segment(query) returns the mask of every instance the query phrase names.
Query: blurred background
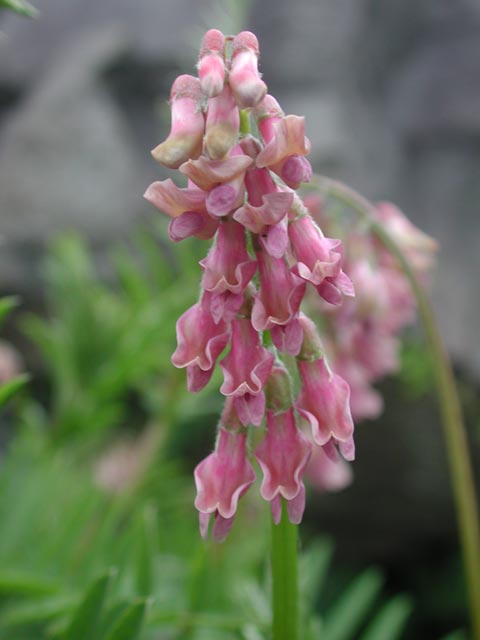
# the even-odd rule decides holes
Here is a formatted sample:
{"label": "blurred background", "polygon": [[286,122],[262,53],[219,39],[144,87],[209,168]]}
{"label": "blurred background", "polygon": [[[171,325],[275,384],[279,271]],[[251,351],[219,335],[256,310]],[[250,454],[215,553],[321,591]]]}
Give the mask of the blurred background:
{"label": "blurred background", "polygon": [[[141,619],[145,595],[156,595],[147,618],[150,638],[260,638],[269,598],[262,599],[267,544],[255,523],[268,521],[265,507],[254,499],[242,508],[233,536],[219,550],[197,541],[191,470],[210,449],[221,401],[214,382],[199,398],[186,395],[183,373],[170,366],[177,317],[196,300],[203,244],[192,241],[169,247],[165,219],[141,198],[149,183],[171,175],[153,162],[148,151],[169,134],[169,89],[177,73],[193,73],[202,32],[213,26],[231,34],[248,28],[259,36],[263,77],[287,113],[305,115],[314,171],[346,182],[372,200],[391,200],[441,245],[432,285],[434,307],[457,374],[475,465],[480,457],[480,344],[478,340],[480,238],[480,3],[476,0],[261,0],[216,2],[207,0],[36,0],[38,16],[33,20],[0,9],[0,295],[20,296],[3,326],[0,376],[27,369],[32,381],[3,411],[0,426],[0,573],[0,614],[10,639],[58,637],[75,626],[74,614],[88,590],[113,580],[115,611]],[[354,485],[339,494],[310,496],[301,536],[327,586],[312,593],[312,609],[326,618],[327,638],[356,638],[374,625],[374,611],[390,612],[389,629],[398,621],[398,634],[374,637],[441,638],[467,624],[455,523],[442,436],[420,331],[413,328],[406,337],[400,375],[381,384],[387,407],[379,420],[358,424]],[[258,629],[235,627],[232,611],[258,621]],[[98,575],[114,565],[121,575],[98,583]],[[342,610],[351,622],[349,630],[334,630]],[[216,618],[202,619],[205,609],[223,612],[219,632]],[[226,597],[235,571],[244,576]],[[340,600],[348,585],[355,603]]]}

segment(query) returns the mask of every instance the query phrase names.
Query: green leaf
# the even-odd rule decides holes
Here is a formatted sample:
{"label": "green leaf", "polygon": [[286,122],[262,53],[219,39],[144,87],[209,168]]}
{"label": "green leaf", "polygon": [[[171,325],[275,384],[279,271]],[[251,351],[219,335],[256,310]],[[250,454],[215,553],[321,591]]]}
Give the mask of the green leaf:
{"label": "green leaf", "polygon": [[361,637],[361,640],[395,640],[400,637],[409,616],[412,610],[412,605],[410,599],[404,595],[399,595],[386,603]]}
{"label": "green leaf", "polygon": [[[18,306],[19,302],[19,298],[16,296],[7,296],[0,299],[0,323],[2,323],[5,318],[14,308]],[[2,1],[0,0],[0,7]]]}
{"label": "green leaf", "polygon": [[135,640],[138,636],[143,625],[145,614],[146,604],[146,600],[140,600],[128,606],[121,616],[117,620],[114,624],[112,630],[106,635],[106,640]]}
{"label": "green leaf", "polygon": [[58,585],[46,579],[19,572],[0,571],[0,597],[31,596],[42,596],[57,592],[59,589]]}
{"label": "green leaf", "polygon": [[25,0],[0,0],[0,8],[4,8],[9,9],[15,12],[28,17],[35,17],[38,15],[38,11],[35,7]]}
{"label": "green leaf", "polygon": [[0,407],[7,403],[17,392],[20,389],[30,380],[30,376],[27,374],[23,374],[11,380],[0,387]]}
{"label": "green leaf", "polygon": [[364,572],[353,581],[346,589],[340,598],[330,609],[325,618],[325,625],[323,633],[323,640],[348,640],[354,637],[360,625],[367,615],[380,591],[383,580],[379,571],[372,568]]}
{"label": "green leaf", "polygon": [[67,628],[62,640],[94,640],[105,600],[108,587],[114,572],[111,570],[97,579],[91,584],[77,608],[74,612],[71,620]]}
{"label": "green leaf", "polygon": [[47,622],[70,610],[74,599],[70,596],[58,596],[58,597],[42,599],[38,601],[31,602],[31,601],[8,607],[5,611],[2,611],[2,624],[7,627],[24,626],[30,624],[37,624]]}

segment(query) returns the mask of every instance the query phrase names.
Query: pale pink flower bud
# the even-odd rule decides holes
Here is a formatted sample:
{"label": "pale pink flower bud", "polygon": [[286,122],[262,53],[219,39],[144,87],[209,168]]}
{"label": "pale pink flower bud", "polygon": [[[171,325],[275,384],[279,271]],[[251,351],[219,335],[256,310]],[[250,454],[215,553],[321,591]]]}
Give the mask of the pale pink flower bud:
{"label": "pale pink flower bud", "polygon": [[226,84],[222,91],[218,96],[209,99],[207,108],[206,127],[206,131],[204,139],[204,148],[209,157],[213,160],[219,160],[225,157],[235,145],[238,137],[240,121],[239,111],[230,87]]}
{"label": "pale pink flower bud", "polygon": [[258,332],[253,328],[249,318],[235,318],[232,323],[231,351],[220,363],[224,376],[224,381],[220,389],[221,393],[228,396],[230,395],[241,396],[245,394],[257,395],[261,393],[273,366],[274,356],[269,350],[262,346]]}
{"label": "pale pink flower bud", "polygon": [[306,361],[298,359],[297,363],[302,385],[296,405],[297,410],[311,425],[313,438],[316,444],[323,447],[333,438],[337,442],[344,457],[349,460],[354,459],[353,435],[354,427],[349,404],[350,389],[346,381],[338,375],[329,371],[323,359],[312,361]]}
{"label": "pale pink flower bud", "polygon": [[318,285],[327,277],[335,277],[340,273],[342,258],[342,244],[340,240],[335,240],[325,237],[309,215],[304,215],[290,222],[288,232],[293,252],[297,260],[295,271],[300,277],[314,285]]}
{"label": "pale pink flower bud", "polygon": [[264,251],[258,251],[257,258],[260,276],[260,289],[255,299],[252,311],[252,324],[257,331],[264,331],[278,325],[287,325],[298,313],[301,302],[305,293],[306,283],[289,269],[284,259],[276,259]]}
{"label": "pale pink flower bud", "polygon": [[232,46],[233,47],[230,73],[229,80],[231,86],[237,103],[240,108],[246,108],[253,107],[259,103],[265,95],[267,90],[266,84],[261,80],[261,76],[258,70],[258,63],[259,47],[257,38],[252,32],[244,31],[235,36]]}
{"label": "pale pink flower bud", "polygon": [[191,383],[197,390],[200,383],[198,376],[202,376],[201,380],[207,383],[206,374],[200,374],[195,367],[204,372],[211,372],[218,357],[229,341],[229,333],[227,324],[222,321],[215,323],[209,313],[201,307],[201,303],[196,303],[178,319],[176,329],[178,346],[171,358],[173,365],[179,368],[189,367]]}
{"label": "pale pink flower bud", "polygon": [[300,524],[305,506],[305,491],[302,479],[311,454],[312,445],[301,431],[296,426],[292,407],[285,411],[278,413],[267,409],[267,432],[264,439],[255,451],[255,456],[259,463],[263,473],[263,479],[260,490],[263,498],[271,503],[273,517],[276,524],[281,520],[281,497],[287,501],[287,510],[291,523]]}
{"label": "pale pink flower bud", "polygon": [[177,77],[172,86],[171,93],[171,129],[168,138],[151,152],[156,161],[170,168],[175,169],[190,158],[197,158],[201,152],[205,125],[204,116],[201,109],[202,94],[199,79],[186,74]]}
{"label": "pale pink flower bud", "polygon": [[195,505],[200,514],[200,530],[203,538],[207,536],[209,520],[213,513],[215,521],[212,534],[215,541],[222,541],[228,533],[233,523],[239,499],[248,489],[255,480],[255,472],[246,455],[246,436],[244,432],[231,431],[221,428],[218,437],[215,451],[197,465],[194,474],[197,491]]}
{"label": "pale pink flower bud", "polygon": [[224,50],[225,48],[225,38],[222,32],[216,29],[210,29],[204,36],[201,47],[198,65],[198,75],[202,90],[209,98],[216,96],[221,93],[224,86],[225,72]]}
{"label": "pale pink flower bud", "polygon": [[249,256],[246,246],[245,230],[240,224],[231,219],[226,219],[221,223],[217,233],[216,242],[207,255],[200,263],[204,271],[202,282],[202,288],[207,291],[218,293],[226,291],[236,294],[241,293],[253,277],[257,267],[256,261]]}
{"label": "pale pink flower bud", "polygon": [[311,456],[306,469],[305,475],[310,485],[319,492],[333,492],[340,491],[352,484],[353,474],[351,466],[339,455],[334,445],[330,443],[325,446],[329,449],[326,453],[326,448],[314,445]]}

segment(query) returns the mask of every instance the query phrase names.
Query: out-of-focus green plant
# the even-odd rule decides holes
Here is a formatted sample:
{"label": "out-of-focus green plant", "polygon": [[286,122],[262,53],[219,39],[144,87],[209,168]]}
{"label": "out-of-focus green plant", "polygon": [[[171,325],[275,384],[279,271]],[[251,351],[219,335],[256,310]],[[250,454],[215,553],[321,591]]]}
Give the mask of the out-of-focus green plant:
{"label": "out-of-focus green plant", "polygon": [[26,0],[0,0],[0,9],[7,9],[28,17],[35,17],[38,13],[37,9],[31,4]]}
{"label": "out-of-focus green plant", "polygon": [[29,316],[25,323],[26,330],[40,350],[47,367],[50,395],[52,432],[56,438],[75,437],[84,438],[117,426],[126,420],[134,398],[147,413],[157,412],[167,419],[173,404],[181,404],[185,376],[171,366],[170,357],[175,345],[175,320],[193,301],[196,295],[194,274],[201,268],[191,258],[197,247],[193,242],[179,246],[174,258],[159,246],[159,238],[150,230],[141,230],[133,238],[131,251],[125,247],[116,251],[106,265],[106,278],[100,281],[91,253],[84,242],[78,235],[61,236],[54,244],[45,269],[48,317]]}
{"label": "out-of-focus green plant", "polygon": [[[0,472],[0,636],[14,640],[78,640],[219,639],[267,639],[271,615],[268,579],[264,579],[268,526],[259,526],[258,519],[265,519],[265,510],[252,503],[244,505],[245,513],[228,542],[221,546],[200,541],[191,502],[190,481],[183,478],[173,463],[165,463],[150,473],[150,480],[132,501],[123,495],[110,496],[94,483],[91,468],[78,465],[72,449],[52,448],[44,432],[33,425],[34,417],[30,417],[31,426],[24,426],[10,445]],[[328,575],[332,546],[328,541],[318,541],[300,559],[302,618],[305,640],[315,640],[319,629],[326,640],[393,640],[400,637],[412,605],[403,595],[386,601],[381,597],[382,577],[377,570],[370,569],[355,578],[328,610],[313,614],[320,593],[329,588]]]}
{"label": "out-of-focus green plant", "polygon": [[[26,374],[21,374],[6,382],[0,386],[0,408],[8,402],[16,393],[20,389],[27,383],[30,377]],[[4,297],[0,299],[0,328],[9,313],[18,305],[18,299],[12,295],[8,297]]]}

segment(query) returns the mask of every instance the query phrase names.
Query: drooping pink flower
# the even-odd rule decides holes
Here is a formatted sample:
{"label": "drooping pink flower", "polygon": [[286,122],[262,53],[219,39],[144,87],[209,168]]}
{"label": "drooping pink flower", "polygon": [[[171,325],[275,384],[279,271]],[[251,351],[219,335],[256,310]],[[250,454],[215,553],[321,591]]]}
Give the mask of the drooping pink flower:
{"label": "drooping pink flower", "polygon": [[231,431],[220,427],[215,451],[197,465],[194,473],[197,492],[195,505],[200,515],[200,529],[203,539],[207,534],[210,517],[214,514],[215,520],[212,534],[215,540],[222,541],[231,529],[240,497],[244,494],[255,480],[256,475],[246,455],[246,432]]}
{"label": "drooping pink flower", "polygon": [[212,160],[219,160],[227,156],[237,142],[239,130],[240,120],[239,111],[235,103],[235,100],[229,85],[225,85],[221,93],[214,97],[208,100],[204,146],[206,152]]}
{"label": "drooping pink flower", "polygon": [[260,160],[258,166],[268,166],[283,179],[288,186],[295,189],[303,182],[309,182],[312,177],[312,168],[309,161],[304,157],[310,150],[310,144],[304,133],[304,119],[294,116],[286,116],[273,96],[267,94],[257,106],[254,111],[260,133],[266,146],[259,156]]}
{"label": "drooping pink flower", "polygon": [[225,72],[224,50],[225,48],[225,38],[222,32],[216,29],[210,29],[206,33],[202,41],[198,65],[198,75],[203,93],[208,97],[211,98],[220,94],[224,86]]}
{"label": "drooping pink flower", "polygon": [[243,109],[255,106],[265,96],[267,89],[266,84],[262,81],[258,68],[259,45],[256,37],[252,32],[244,31],[235,36],[232,45],[232,58],[229,79],[236,101],[239,107]]}
{"label": "drooping pink flower", "polygon": [[334,446],[329,447],[328,454],[322,446],[314,445],[312,449],[312,454],[306,469],[305,475],[309,482],[317,491],[322,492],[326,491],[330,492],[339,491],[347,487],[352,483],[353,477],[353,473],[351,467],[338,453]]}
{"label": "drooping pink flower", "polygon": [[342,304],[344,296],[351,298],[355,296],[355,289],[351,280],[347,274],[342,270],[334,277],[326,277],[316,288],[319,295],[327,302],[335,306],[338,306]]}
{"label": "drooping pink flower", "polygon": [[276,259],[264,251],[258,251],[257,258],[260,276],[260,289],[255,299],[252,311],[252,324],[257,331],[267,330],[277,325],[287,325],[297,316],[305,291],[306,283],[289,269],[284,259]]}
{"label": "drooping pink flower", "polygon": [[255,451],[255,456],[259,463],[263,473],[263,479],[260,491],[263,498],[271,503],[274,522],[278,524],[281,517],[281,497],[287,501],[287,509],[290,521],[298,525],[302,518],[305,505],[305,493],[302,479],[311,453],[312,446],[304,434],[296,426],[292,407],[283,412],[277,413],[267,410],[267,432],[264,439]]}
{"label": "drooping pink flower", "polygon": [[288,229],[289,236],[293,252],[297,260],[295,270],[300,277],[314,285],[319,285],[327,277],[334,278],[340,273],[342,260],[342,244],[340,240],[336,240],[325,237],[309,215],[304,215],[290,222]]}
{"label": "drooping pink flower", "polygon": [[224,376],[224,381],[220,389],[222,394],[240,396],[245,394],[256,395],[261,393],[272,368],[274,355],[261,344],[258,332],[254,329],[249,318],[237,317],[232,323],[231,351],[220,363]]}
{"label": "drooping pink flower", "polygon": [[152,155],[156,161],[170,168],[175,169],[190,158],[197,158],[201,153],[205,125],[204,116],[201,109],[202,93],[199,79],[186,74],[177,77],[171,88],[171,130],[166,140],[151,151]]}
{"label": "drooping pink flower", "polygon": [[249,255],[246,248],[245,231],[242,225],[231,219],[227,219],[221,223],[217,233],[216,242],[206,257],[199,262],[204,271],[202,282],[202,288],[207,291],[215,293],[221,293],[225,291],[229,291],[234,294],[239,294],[244,290],[256,271],[257,263]]}
{"label": "drooping pink flower", "polygon": [[169,224],[169,236],[172,241],[177,242],[191,236],[201,239],[210,239],[216,233],[219,221],[208,214],[206,206],[206,200],[207,194],[191,182],[187,188],[178,188],[170,178],[166,180],[154,182],[146,190],[144,198],[150,202],[168,216],[172,218]]}
{"label": "drooping pink flower", "polygon": [[[211,315],[201,307],[201,303],[196,303],[181,316],[177,322],[177,348],[171,358],[173,364],[178,368],[190,367],[191,383],[198,391],[199,381],[198,376],[202,375],[193,367],[198,367],[202,372],[211,372],[218,357],[228,343],[229,337],[228,325],[223,321],[215,323]],[[207,375],[203,373],[203,381]],[[205,383],[208,383],[209,376]]]}
{"label": "drooping pink flower", "polygon": [[276,325],[271,328],[271,337],[275,346],[280,352],[288,354],[292,356],[297,356],[300,352],[303,340],[303,328],[299,318],[295,317],[286,325]]}
{"label": "drooping pink flower", "polygon": [[338,375],[328,371],[324,359],[305,361],[298,359],[297,364],[302,384],[296,407],[300,414],[310,423],[314,441],[320,446],[324,446],[333,438],[338,442],[341,452],[348,461],[354,458],[353,437],[354,427],[349,404],[350,389],[346,381]]}
{"label": "drooping pink flower", "polygon": [[244,296],[242,292],[236,294],[227,290],[217,293],[208,291],[204,291],[201,302],[203,308],[208,310],[212,317],[215,323],[217,323],[223,320],[228,323],[233,320],[240,310],[244,301]]}

